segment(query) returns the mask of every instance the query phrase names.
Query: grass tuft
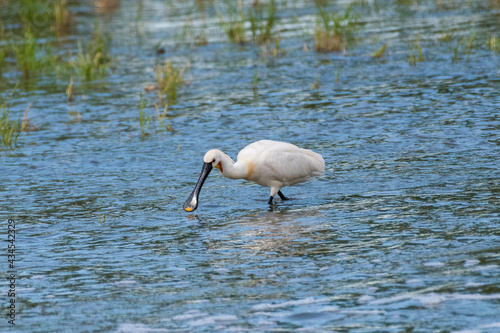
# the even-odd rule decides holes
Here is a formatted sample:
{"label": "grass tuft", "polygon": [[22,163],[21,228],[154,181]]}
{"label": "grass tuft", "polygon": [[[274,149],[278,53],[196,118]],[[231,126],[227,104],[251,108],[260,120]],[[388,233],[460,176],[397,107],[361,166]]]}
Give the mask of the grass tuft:
{"label": "grass tuft", "polygon": [[376,58],[382,58],[384,56],[386,49],[387,51],[388,46],[385,44],[383,45],[382,45],[378,51],[374,52],[373,57]]}
{"label": "grass tuft", "polygon": [[[496,35],[492,35],[486,42],[486,47],[491,50],[491,51],[496,53],[500,53],[500,42],[499,37],[498,39]],[[1,63],[0,65],[1,67]]]}
{"label": "grass tuft", "polygon": [[250,29],[252,33],[252,38],[255,44],[265,43],[269,43],[272,39],[274,34],[274,28],[276,24],[276,17],[277,7],[275,1],[271,0],[269,3],[263,4],[259,2],[254,3],[254,5],[248,12],[247,18],[250,24]]}
{"label": "grass tuft", "polygon": [[160,99],[166,98],[167,103],[175,103],[176,101],[179,87],[184,83],[183,79],[183,75],[184,69],[179,69],[174,66],[170,60],[166,60],[165,65],[157,65],[155,69],[155,73],[158,89]]}
{"label": "grass tuft", "polygon": [[353,39],[354,34],[358,29],[358,16],[353,13],[353,7],[349,5],[343,15],[336,12],[327,12],[316,2],[319,14],[316,20],[316,25],[314,31],[314,37],[315,41],[314,50],[320,52],[328,52],[345,50],[348,42]]}
{"label": "grass tuft", "polygon": [[78,42],[78,55],[68,62],[73,69],[76,76],[86,81],[91,81],[97,79],[101,79],[107,76],[112,60],[111,56],[109,54],[111,39],[110,35],[105,35],[103,31],[96,22],[92,38],[86,47],[86,52],[83,48],[81,42]]}
{"label": "grass tuft", "polygon": [[220,12],[217,12],[218,19],[226,34],[229,42],[237,44],[243,44],[246,42],[245,29],[245,20],[242,8],[242,2],[243,1],[239,0],[237,10],[235,7],[231,6],[228,7],[228,21],[225,20]]}
{"label": "grass tuft", "polygon": [[0,96],[0,108],[1,112],[0,125],[0,140],[1,144],[5,147],[11,148],[17,144],[17,140],[22,130],[22,125],[20,120],[10,120],[10,110],[9,99],[2,96]]}
{"label": "grass tuft", "polygon": [[46,72],[55,68],[56,64],[56,59],[52,55],[50,50],[47,46],[43,49],[39,46],[37,40],[29,29],[26,29],[23,40],[12,40],[10,46],[13,53],[16,59],[17,64],[22,72],[22,76],[24,79],[28,79],[42,73]]}
{"label": "grass tuft", "polygon": [[421,49],[420,42],[420,37],[417,37],[415,41],[414,42],[410,44],[410,48],[409,61],[410,66],[415,66],[418,62],[422,62],[424,61],[424,57]]}

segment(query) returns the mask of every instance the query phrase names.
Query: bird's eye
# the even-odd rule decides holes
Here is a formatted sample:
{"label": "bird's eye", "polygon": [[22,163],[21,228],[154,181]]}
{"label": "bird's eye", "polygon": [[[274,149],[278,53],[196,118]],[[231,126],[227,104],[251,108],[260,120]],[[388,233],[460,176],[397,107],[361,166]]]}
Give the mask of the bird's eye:
{"label": "bird's eye", "polygon": [[213,159],[212,163],[215,163],[215,159]]}

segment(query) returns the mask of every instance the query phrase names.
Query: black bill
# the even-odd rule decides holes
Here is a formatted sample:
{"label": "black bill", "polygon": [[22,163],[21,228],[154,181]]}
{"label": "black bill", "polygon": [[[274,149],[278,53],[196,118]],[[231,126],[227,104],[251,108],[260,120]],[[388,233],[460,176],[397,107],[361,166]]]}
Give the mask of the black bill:
{"label": "black bill", "polygon": [[198,200],[199,194],[203,185],[205,181],[212,169],[213,168],[212,163],[204,163],[200,176],[196,185],[194,189],[188,198],[185,202],[183,206],[184,210],[185,210],[189,212],[196,210],[198,205]]}

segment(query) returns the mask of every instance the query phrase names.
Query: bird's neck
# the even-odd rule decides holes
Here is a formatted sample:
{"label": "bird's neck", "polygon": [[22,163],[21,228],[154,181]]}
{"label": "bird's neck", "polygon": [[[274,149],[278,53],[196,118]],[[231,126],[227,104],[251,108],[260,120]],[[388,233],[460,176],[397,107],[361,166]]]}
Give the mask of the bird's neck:
{"label": "bird's neck", "polygon": [[232,179],[238,179],[245,178],[247,175],[248,171],[246,166],[242,163],[237,162],[235,163],[230,157],[225,154],[224,155],[220,162],[222,166],[222,172],[223,176]]}

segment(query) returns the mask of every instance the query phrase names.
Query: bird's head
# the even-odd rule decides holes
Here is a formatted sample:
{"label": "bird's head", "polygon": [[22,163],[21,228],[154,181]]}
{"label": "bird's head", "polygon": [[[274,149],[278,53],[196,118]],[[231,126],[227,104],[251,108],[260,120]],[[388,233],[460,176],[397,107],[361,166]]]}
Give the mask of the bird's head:
{"label": "bird's head", "polygon": [[214,149],[207,152],[204,157],[204,163],[209,163],[214,167],[218,168],[222,173],[224,171],[223,170],[221,162],[222,159],[225,154],[221,151],[217,149]]}
{"label": "bird's head", "polygon": [[193,211],[197,209],[198,203],[199,194],[204,183],[211,171],[214,167],[218,168],[222,173],[223,171],[221,161],[225,158],[230,158],[220,150],[214,149],[207,152],[204,157],[204,162],[201,173],[199,177],[198,181],[193,191],[184,204],[184,209],[189,212]]}

